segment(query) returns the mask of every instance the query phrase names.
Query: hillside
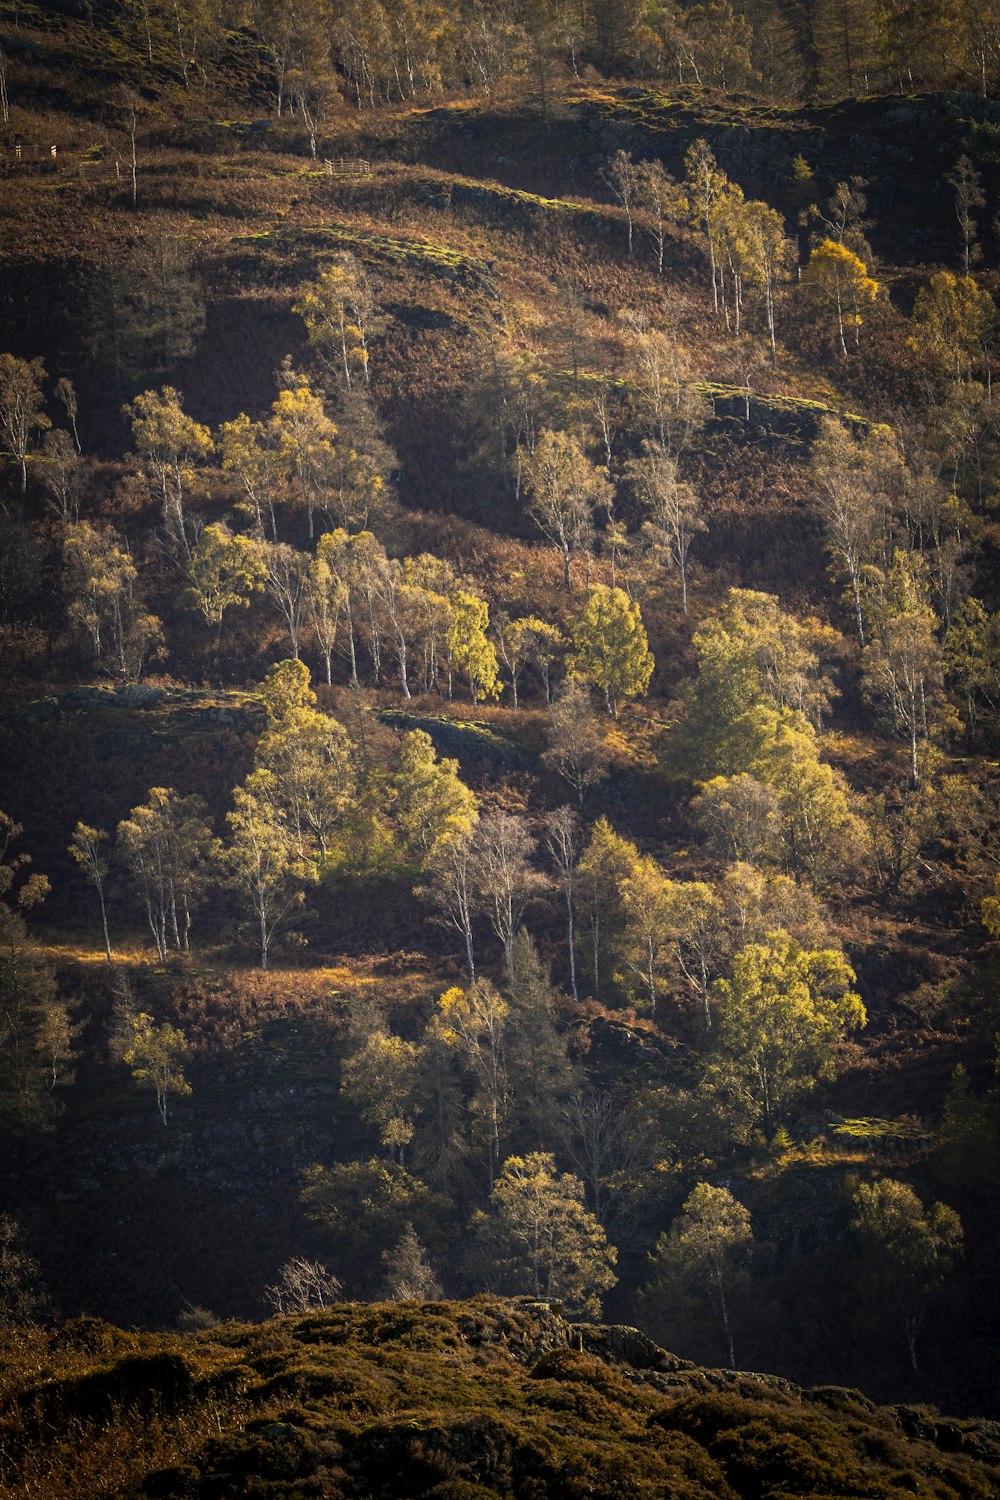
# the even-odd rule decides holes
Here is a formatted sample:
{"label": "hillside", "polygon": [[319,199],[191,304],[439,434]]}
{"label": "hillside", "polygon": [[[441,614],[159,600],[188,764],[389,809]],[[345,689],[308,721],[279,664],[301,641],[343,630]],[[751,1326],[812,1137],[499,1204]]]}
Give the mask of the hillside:
{"label": "hillside", "polygon": [[6,1474],[23,1486],[6,1492],[61,1496],[108,1494],[176,1500],[197,1495],[351,1496],[384,1493],[464,1500],[499,1495],[736,1497],[836,1495],[893,1499],[914,1494],[969,1500],[994,1494],[1000,1471],[996,1423],[951,1421],[914,1407],[878,1408],[856,1391],[831,1386],[804,1391],[772,1377],[700,1369],[659,1349],[634,1329],[567,1322],[548,1304],[477,1299],[467,1303],[349,1306],[250,1328],[231,1324],[197,1336],[128,1335],[91,1319],[69,1324],[48,1346],[16,1346],[0,1392]]}
{"label": "hillside", "polygon": [[[0,1333],[13,1351],[11,1441],[52,1450],[59,1401],[119,1404],[93,1458],[104,1463],[146,1400],[180,1468],[247,1474],[246,1491],[364,1493],[427,1454],[422,1493],[559,1493],[563,1442],[585,1446],[595,1495],[622,1464],[622,1493],[986,1495],[997,1411],[1000,965],[1000,36],[977,8],[851,5],[606,3],[298,0],[0,1]],[[470,1387],[482,1356],[499,1406],[539,1415],[527,1453],[507,1416],[471,1440]],[[303,1265],[339,1310],[295,1323],[269,1319]],[[222,1494],[160,1456],[121,1493]],[[603,1316],[677,1351],[628,1364]],[[348,1398],[317,1353],[349,1341],[360,1390]],[[147,1393],[162,1379],[180,1402],[173,1416]]]}

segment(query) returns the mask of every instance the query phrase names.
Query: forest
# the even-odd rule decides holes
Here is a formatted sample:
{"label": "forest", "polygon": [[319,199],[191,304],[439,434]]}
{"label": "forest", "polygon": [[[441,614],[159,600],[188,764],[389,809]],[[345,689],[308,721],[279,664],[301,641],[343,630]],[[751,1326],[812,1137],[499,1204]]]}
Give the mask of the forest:
{"label": "forest", "polygon": [[[450,1427],[449,1460],[398,1494],[612,1495],[618,1462],[634,1494],[988,1496],[996,1479],[1000,1142],[1000,397],[1000,12],[968,0],[459,0],[0,0],[0,1363],[0,1493],[27,1496],[279,1494],[389,1493],[363,1413],[410,1409],[381,1385],[380,1340],[429,1400],[445,1376],[406,1351],[510,1347],[527,1413],[533,1381],[571,1383],[580,1422],[667,1432],[648,1471],[595,1449],[572,1483],[555,1480],[557,1437],[475,1474]],[[348,1390],[311,1350],[335,1326],[358,1378],[327,1460],[278,1404]],[[235,1432],[292,1421],[299,1470],[222,1449],[223,1408]],[[92,1471],[51,1435],[55,1399],[94,1446]],[[892,1403],[907,1441],[967,1457],[897,1452],[874,1402]],[[116,1468],[122,1433],[156,1409],[134,1469]],[[833,1388],[846,1436],[808,1434]],[[787,1456],[778,1411],[828,1468]],[[229,1465],[246,1477],[230,1492],[190,1477]],[[524,1319],[543,1319],[529,1358]]]}

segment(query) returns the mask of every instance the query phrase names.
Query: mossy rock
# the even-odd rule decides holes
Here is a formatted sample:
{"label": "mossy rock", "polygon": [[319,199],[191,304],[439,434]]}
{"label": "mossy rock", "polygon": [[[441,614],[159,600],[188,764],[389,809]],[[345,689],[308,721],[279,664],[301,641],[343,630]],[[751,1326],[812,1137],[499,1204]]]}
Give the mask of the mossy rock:
{"label": "mossy rock", "polygon": [[508,737],[483,722],[439,716],[414,714],[402,709],[384,709],[379,711],[379,719],[401,733],[420,729],[429,735],[438,754],[458,759],[461,764],[474,763],[493,774],[501,774],[530,767],[532,758],[524,748]]}

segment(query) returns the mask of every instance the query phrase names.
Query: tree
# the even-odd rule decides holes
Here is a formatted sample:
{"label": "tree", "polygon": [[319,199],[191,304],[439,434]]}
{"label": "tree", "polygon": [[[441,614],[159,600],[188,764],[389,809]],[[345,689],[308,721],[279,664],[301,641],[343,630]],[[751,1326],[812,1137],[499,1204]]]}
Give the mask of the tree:
{"label": "tree", "polygon": [[489,621],[488,605],[477,596],[464,590],[458,590],[450,600],[452,616],[447,638],[448,649],[455,666],[467,676],[473,705],[481,698],[496,698],[501,693],[496,650],[486,635]]}
{"label": "tree", "polygon": [[139,888],[159,961],[165,962],[169,941],[180,954],[190,948],[190,924],[196,902],[204,890],[211,834],[204,799],[197,795],[181,796],[171,787],[153,786],[150,790],[150,800],[140,807],[133,807],[128,817],[118,824],[117,851]]}
{"label": "tree", "polygon": [[897,894],[911,881],[918,868],[922,876],[926,871],[928,846],[944,834],[943,789],[924,776],[919,787],[908,785],[893,794],[878,793],[868,796],[864,808],[864,818],[876,875],[884,889],[891,894]]}
{"label": "tree", "polygon": [[189,1046],[182,1032],[166,1021],[157,1026],[148,1014],[141,1012],[132,1018],[130,1034],[121,1060],[130,1067],[133,1079],[141,1086],[149,1087],[155,1093],[157,1108],[165,1128],[168,1124],[168,1109],[171,1098],[189,1096],[192,1091],[182,1072],[181,1061]]}
{"label": "tree", "polygon": [[825,920],[816,897],[806,884],[782,873],[766,872],[739,861],[727,869],[723,878],[712,890],[718,901],[711,928],[712,961],[719,970],[726,969],[743,949],[753,943],[765,943],[772,932],[784,932],[803,948],[817,949],[830,941]]}
{"label": "tree", "polygon": [[331,107],[340,97],[335,74],[326,69],[294,68],[289,71],[286,78],[287,95],[293,108],[298,110],[308,135],[311,156],[315,160],[318,154],[319,133],[324,123],[328,118]]}
{"label": "tree", "polygon": [[97,830],[81,821],[76,824],[69,848],[70,853],[98,894],[107,962],[113,961],[109,935],[104,891],[105,883],[109,868],[109,862],[106,854],[102,852],[102,845],[107,844],[108,836],[104,830]]}
{"label": "tree", "polygon": [[133,808],[128,818],[118,825],[116,850],[138,886],[159,959],[165,963],[171,942],[176,951],[188,952],[193,909],[205,885],[210,837],[206,803],[196,794],[183,798],[173,789],[153,787],[147,803]]}
{"label": "tree", "polygon": [[745,284],[758,292],[762,300],[771,353],[772,365],[776,364],[776,314],[778,289],[787,278],[795,257],[794,245],[785,235],[784,222],[779,213],[762,202],[752,201],[743,205],[739,223],[738,247]]}
{"label": "tree", "polygon": [[624,923],[622,884],[638,861],[639,855],[636,846],[616,833],[603,815],[596,822],[589,842],[579,861],[580,886],[590,927],[591,964],[595,999],[600,999],[602,978],[622,934]]}
{"label": "tree", "polygon": [[184,512],[184,497],[191,480],[191,466],[194,461],[206,458],[214,451],[209,429],[183,413],[180,394],[171,387],[165,386],[158,392],[148,389],[123,409],[132,426],[133,438],[139,462],[147,466],[160,491],[164,524],[168,536],[179,548],[186,560],[191,558],[191,544]]}
{"label": "tree", "polygon": [[458,30],[456,41],[458,56],[474,87],[490,97],[500,82],[517,74],[523,61],[526,42],[523,30],[514,18],[516,13],[476,1],[463,14],[463,24]]}
{"label": "tree", "polygon": [[408,1222],[401,1237],[394,1247],[383,1252],[381,1258],[385,1273],[384,1294],[392,1301],[412,1301],[425,1302],[442,1300],[443,1292],[425,1251],[412,1226]]}
{"label": "tree", "polygon": [[568,662],[570,675],[586,682],[602,691],[609,713],[616,717],[621,698],[642,696],[647,690],[654,666],[638,604],[630,601],[623,590],[596,583],[588,591],[585,604],[568,625],[573,648]]}
{"label": "tree", "polygon": [[307,509],[309,537],[313,539],[315,508],[322,505],[328,484],[336,463],[337,426],[326,414],[321,396],[313,390],[306,375],[285,367],[282,372],[282,387],[272,407],[272,415],[267,425],[268,439],[278,457],[278,462],[285,475],[297,485],[300,502]]}
{"label": "tree", "polygon": [[816,732],[800,713],[760,704],[741,718],[739,728],[745,734],[749,758],[746,764],[751,775],[775,789],[781,820],[782,865],[798,878],[807,877],[816,887],[841,876],[855,865],[859,823],[850,806],[850,790],[842,773],[820,760]]}
{"label": "tree", "polygon": [[981,10],[974,2],[961,6],[966,40],[966,66],[976,78],[977,85],[983,98],[988,96],[990,82],[995,83],[1000,74],[1000,23],[990,10]]}
{"label": "tree", "polygon": [[351,391],[341,391],[338,403],[338,440],[333,456],[332,466],[325,475],[324,514],[336,524],[356,533],[391,515],[393,503],[392,474],[399,464],[396,454],[384,438],[376,411],[366,387],[355,386]]}
{"label": "tree", "polygon": [[988,291],[979,287],[971,274],[958,277],[948,271],[940,271],[931,276],[929,283],[918,292],[913,311],[913,318],[916,330],[913,344],[927,352],[938,366],[959,383],[984,373],[988,386],[992,379],[990,356],[1000,325],[996,304]]}
{"label": "tree", "polygon": [[848,356],[844,329],[853,328],[855,345],[859,345],[863,306],[875,301],[880,291],[879,284],[869,276],[865,263],[844,245],[825,238],[812,252],[801,279],[802,286],[816,303],[834,314],[838,345],[843,358]]}
{"label": "tree", "polygon": [[40,359],[28,361],[6,353],[0,355],[0,440],[10,456],[20,467],[22,496],[26,491],[26,462],[34,434],[49,428],[52,424],[43,411],[42,384],[45,377],[44,367]]}
{"label": "tree", "polygon": [[645,987],[651,1015],[655,1017],[657,996],[662,980],[662,963],[666,944],[665,879],[662,870],[653,858],[645,856],[635,860],[621,884],[621,899],[625,920],[622,950],[626,964],[641,980]]}
{"label": "tree", "polygon": [[946,1278],[962,1251],[963,1232],[958,1213],[939,1201],[926,1210],[908,1184],[887,1177],[859,1187],[854,1196],[855,1215],[852,1223],[865,1257],[867,1274],[881,1306],[888,1297],[895,1303],[903,1325],[912,1372],[917,1373],[917,1341],[929,1298]]}
{"label": "tree", "polygon": [[800,948],[787,933],[776,931],[765,942],[749,944],[734,960],[731,979],[718,979],[712,988],[719,1008],[713,1074],[716,1084],[732,1097],[751,1123],[760,1121],[769,1135],[780,1122],[791,1102],[821,1079],[835,1075],[835,1045],[846,1030],[866,1025],[867,1016],[861,999],[851,988],[856,976],[842,954],[832,949],[812,950]]}
{"label": "tree", "polygon": [[432,1035],[461,1056],[475,1083],[471,1110],[479,1132],[486,1140],[489,1184],[493,1186],[500,1152],[501,1134],[509,1103],[509,1091],[505,1051],[505,1041],[510,1008],[489,981],[477,980],[466,991],[454,986],[440,997],[431,1028]]}
{"label": "tree", "polygon": [[782,861],[789,870],[818,882],[839,873],[851,863],[857,823],[850,810],[847,785],[842,775],[820,760],[817,733],[807,717],[818,721],[827,708],[831,688],[813,648],[818,634],[782,612],[772,596],[732,589],[720,617],[706,621],[693,636],[700,663],[697,678],[686,691],[689,715],[678,735],[681,756],[693,776],[728,779],[745,774],[774,790],[781,819]]}
{"label": "tree", "polygon": [[571,1164],[583,1179],[593,1211],[599,1222],[605,1224],[622,1211],[635,1180],[647,1173],[652,1155],[650,1134],[630,1094],[590,1089],[572,1094],[562,1106],[561,1144]]}
{"label": "tree", "polygon": [[120,315],[125,324],[111,336],[122,339],[124,362],[133,375],[150,375],[173,370],[179,362],[195,354],[205,323],[205,296],[192,267],[191,243],[178,236],[155,232],[140,239],[118,269],[123,274]]}
{"label": "tree", "polygon": [[292,69],[321,69],[329,60],[330,41],[328,25],[329,19],[326,9],[300,5],[291,0],[253,0],[252,9],[253,26],[270,61],[276,95],[276,115],[281,118],[285,101],[286,79]]}
{"label": "tree", "polygon": [[319,1311],[336,1302],[342,1291],[341,1282],[320,1261],[311,1261],[302,1256],[296,1256],[284,1263],[280,1269],[277,1281],[265,1288],[265,1297],[276,1315],[297,1314]]}
{"label": "tree", "polygon": [[635,197],[640,208],[648,216],[650,233],[656,247],[658,272],[662,275],[667,234],[667,225],[679,221],[683,215],[683,195],[675,180],[668,175],[660,161],[653,159],[640,162],[633,167],[635,182]]}
{"label": "tree", "polygon": [[869,184],[865,178],[855,175],[848,181],[838,181],[824,211],[813,202],[800,216],[800,223],[812,220],[823,227],[812,235],[810,241],[813,247],[828,239],[850,250],[865,264],[873,263],[874,253],[865,235],[875,221],[865,217],[868,204],[866,190]]}
{"label": "tree", "polygon": [[877,23],[881,14],[863,0],[817,0],[811,23],[811,33],[816,53],[818,80],[824,97],[837,99],[869,92],[876,67]]}
{"label": "tree", "polygon": [[707,1300],[723,1334],[730,1369],[737,1369],[734,1335],[734,1301],[745,1285],[755,1244],[749,1211],[725,1188],[702,1182],[690,1194],[669,1231],[659,1237],[655,1251],[653,1277],[643,1290],[642,1302],[669,1329],[677,1302],[687,1294]]}
{"label": "tree", "polygon": [[695,64],[697,82],[704,81],[724,92],[730,92],[746,88],[753,76],[751,53],[753,31],[746,17],[735,12],[731,0],[707,0],[706,4],[694,4],[684,14],[684,30],[690,42],[690,54]]}
{"label": "tree", "polygon": [[23,834],[23,827],[4,812],[0,810],[0,911],[19,915],[44,900],[50,889],[48,878],[37,872],[30,872],[31,856],[24,852],[14,854],[11,847]]}
{"label": "tree", "polygon": [[696,773],[735,774],[753,769],[751,764],[761,749],[745,716],[764,705],[799,714],[816,724],[822,720],[832,695],[832,684],[821,671],[814,632],[780,609],[776,597],[754,591],[731,589],[719,616],[707,619],[694,634],[693,642],[698,658],[698,675],[689,692],[692,752]]}
{"label": "tree", "polygon": [[311,686],[311,676],[306,664],[297,658],[283,660],[271,666],[259,688],[259,695],[264,707],[269,727],[278,725],[296,710],[317,708],[317,697]]}
{"label": "tree", "polygon": [[[129,164],[131,195],[131,206],[134,211],[137,206],[138,184],[138,163],[137,142],[139,127],[141,101],[140,96],[131,88],[123,85],[117,92],[115,103],[119,106],[129,143]],[[151,61],[151,39],[147,30],[147,36]]]}
{"label": "tree", "polygon": [[263,587],[266,572],[259,548],[252,539],[231,533],[224,522],[206,526],[191,551],[186,570],[190,585],[189,597],[192,604],[199,610],[207,625],[215,627],[217,641],[221,633],[224,614],[227,608],[247,608],[253,593]]}
{"label": "tree", "polygon": [[522,617],[511,620],[504,612],[495,617],[494,625],[497,651],[509,674],[514,708],[519,707],[519,684],[522,673],[530,658],[533,642],[533,626],[545,624],[531,617]]}
{"label": "tree", "polygon": [[523,820],[511,814],[498,812],[481,819],[476,827],[474,849],[475,870],[474,879],[477,906],[485,912],[496,936],[503,946],[506,964],[509,973],[513,940],[528,904],[543,882],[541,876],[532,869],[530,862],[535,846]]}
{"label": "tree", "polygon": [[996,705],[1000,698],[1000,617],[988,615],[980,600],[970,597],[964,601],[953,617],[944,642],[943,655],[945,672],[966,699],[966,721],[969,740],[975,742],[980,702]]}
{"label": "tree", "polygon": [[995,938],[1000,938],[1000,874],[994,877],[992,894],[984,898],[981,904],[982,921],[990,935]]}
{"label": "tree", "polygon": [[271,667],[259,691],[267,714],[267,726],[257,743],[254,769],[267,771],[274,778],[269,795],[292,833],[300,858],[323,861],[330,857],[336,832],[352,807],[358,779],[353,746],[344,727],[331,716],[318,710],[307,666],[295,658],[278,663]]}
{"label": "tree", "polygon": [[527,486],[532,497],[531,513],[543,533],[562,555],[565,589],[571,591],[570,561],[578,551],[589,552],[592,545],[594,513],[606,505],[611,487],[599,468],[586,457],[577,438],[571,433],[546,429],[541,433],[533,450],[523,461]]}
{"label": "tree", "polygon": [[421,1241],[436,1255],[445,1250],[451,1231],[452,1205],[442,1195],[432,1192],[425,1183],[392,1160],[346,1161],[329,1167],[314,1165],[304,1171],[301,1197],[306,1214],[329,1242],[331,1263],[355,1295],[372,1298],[379,1294],[382,1271],[381,1252],[400,1241],[409,1223]]}
{"label": "tree", "polygon": [[687,559],[694,536],[706,531],[708,526],[700,513],[701,502],[692,486],[679,479],[677,460],[666,454],[658,442],[643,443],[643,455],[629,467],[632,481],[648,515],[643,531],[644,541],[667,559],[667,567],[677,565],[681,584],[682,608],[686,615],[688,607]]}
{"label": "tree", "polygon": [[[254,769],[265,771],[274,778],[270,795],[294,841],[298,858],[323,863],[333,857],[336,835],[354,806],[358,780],[354,747],[341,723],[306,703],[289,703],[282,713],[269,714],[269,724],[257,744]],[[272,668],[271,691],[280,691]]]}
{"label": "tree", "polygon": [[915,554],[899,553],[885,581],[884,600],[879,611],[872,644],[866,648],[863,672],[863,688],[867,696],[881,706],[895,728],[909,739],[911,787],[919,787],[921,777],[918,744],[930,736],[932,712],[942,693],[942,655],[937,633],[938,621],[927,599],[926,574]]}
{"label": "tree", "polygon": [[859,645],[866,645],[862,604],[862,585],[866,568],[874,561],[890,527],[892,500],[903,476],[901,454],[891,429],[876,425],[860,436],[834,417],[822,417],[811,455],[811,470],[817,485],[817,496],[826,526],[827,546],[839,571],[847,577],[855,616],[855,627]]}
{"label": "tree", "polygon": [[146,659],[162,650],[162,631],[159,619],[146,611],[138,586],[138,571],[126,545],[112,528],[99,529],[85,521],[67,527],[63,538],[64,586],[69,599],[68,614],[71,625],[87,640],[96,665],[128,683],[140,678]]}
{"label": "tree", "polygon": [[[380,629],[384,628],[395,647],[401,688],[407,700],[412,697],[409,681],[409,653],[413,636],[419,633],[427,602],[426,591],[410,582],[406,566],[398,560],[386,558],[384,551],[371,549],[363,582],[367,593],[371,647],[378,677],[378,640]],[[381,614],[381,625],[375,616]]]}
{"label": "tree", "polygon": [[259,536],[265,536],[265,514],[269,521],[272,541],[277,541],[277,528],[275,512],[275,493],[281,469],[281,458],[272,443],[273,434],[263,422],[253,422],[242,412],[233,420],[220,426],[217,447],[223,470],[238,477],[242,490],[242,497],[236,508],[249,515]]}
{"label": "tree", "polygon": [[499,653],[510,674],[515,709],[518,707],[518,685],[523,666],[533,664],[541,677],[548,703],[552,702],[551,685],[551,670],[563,641],[562,633],[557,627],[530,615],[510,621],[500,615],[498,622],[496,639]]}
{"label": "tree", "polygon": [[[28,621],[33,617],[38,603],[43,574],[44,551],[38,530],[30,524],[21,505],[4,504],[0,510],[0,621],[7,630],[7,640],[11,624],[15,626],[15,638],[19,637]],[[15,645],[7,666],[12,669],[20,648]]]}
{"label": "tree", "polygon": [[263,591],[273,607],[283,620],[288,631],[293,658],[298,659],[301,630],[309,599],[310,583],[310,557],[287,544],[263,541],[257,544],[261,568]]}
{"label": "tree", "polygon": [[310,560],[306,596],[306,614],[323,661],[327,685],[332,684],[332,658],[346,601],[346,590],[342,581],[334,572],[325,558],[317,554]]}
{"label": "tree", "polygon": [[652,326],[647,315],[628,310],[622,319],[628,339],[641,410],[662,453],[668,458],[680,459],[712,414],[711,404],[685,381],[686,368],[682,349],[674,329]]}
{"label": "tree", "polygon": [[202,60],[220,41],[221,18],[218,8],[201,0],[171,0],[167,12],[168,31],[174,47],[184,88],[189,86],[190,73],[195,69],[200,73],[203,83],[207,81]]}
{"label": "tree", "polygon": [[607,777],[611,756],[607,739],[592,708],[590,691],[579,681],[571,676],[561,687],[549,709],[546,729],[547,747],[542,756],[543,761],[558,773],[574,790],[582,806],[586,790]]}
{"label": "tree", "polygon": [[699,794],[692,803],[692,812],[697,824],[706,835],[715,852],[728,861],[742,861],[755,865],[779,857],[781,818],[778,796],[773,787],[744,772],[734,777],[715,777],[701,785]]}
{"label": "tree", "polygon": [[436,919],[441,925],[451,927],[461,935],[464,943],[470,983],[476,980],[473,921],[477,903],[478,864],[475,831],[478,815],[474,815],[465,829],[459,829],[451,836],[436,841],[424,864],[425,883],[419,890],[438,910],[439,915]]}
{"label": "tree", "polygon": [[486,1280],[511,1294],[525,1293],[538,1299],[562,1301],[570,1314],[600,1317],[600,1295],[615,1285],[616,1250],[607,1244],[605,1233],[595,1216],[586,1208],[583,1183],[570,1173],[558,1173],[553,1155],[539,1152],[508,1159],[492,1190],[489,1214],[476,1214],[472,1225],[480,1247]]}
{"label": "tree", "polygon": [[41,450],[41,483],[49,498],[49,505],[56,516],[66,525],[78,523],[85,467],[69,434],[61,429],[51,429],[43,435]]}
{"label": "tree", "polygon": [[727,177],[718,167],[714,154],[704,139],[699,137],[689,148],[685,157],[685,185],[688,207],[688,218],[705,236],[708,253],[710,286],[713,300],[713,310],[718,314],[719,308],[717,265],[717,233],[716,226],[718,201],[731,189]]}
{"label": "tree", "polygon": [[662,917],[668,952],[674,969],[701,1008],[706,1033],[712,1030],[712,1018],[709,1002],[711,980],[720,960],[723,903],[719,895],[705,882],[666,880],[662,894]]}
{"label": "tree", "polygon": [[630,153],[619,148],[612,156],[606,168],[602,170],[601,175],[625,213],[627,226],[628,253],[631,258],[633,251],[633,221],[641,190],[640,166],[633,161]]}
{"label": "tree", "polygon": [[374,319],[376,305],[366,274],[354,256],[345,252],[327,265],[315,282],[306,284],[293,308],[305,323],[308,340],[322,368],[331,372],[349,392],[358,378],[367,386],[370,382],[368,343]]}
{"label": "tree", "polygon": [[532,936],[523,928],[515,937],[505,995],[509,1008],[505,1045],[507,1069],[512,1098],[511,1125],[521,1139],[550,1142],[559,1130],[559,1106],[578,1083],[577,1071],[569,1056],[569,1036],[561,1024],[560,999],[552,983],[548,965],[540,956]]}
{"label": "tree", "polygon": [[304,900],[304,885],[315,876],[315,865],[299,855],[294,834],[280,808],[278,778],[269,769],[257,769],[248,776],[244,785],[233,790],[234,810],[227,814],[231,843],[221,851],[223,869],[252,916],[257,927],[261,969],[267,970],[272,943],[294,908]]}
{"label": "tree", "polygon": [[473,830],[477,817],[475,796],[460,779],[458,761],[450,757],[438,761],[431,737],[424,730],[413,730],[405,735],[401,744],[399,769],[390,780],[391,806],[407,849],[422,862],[432,861],[443,846],[462,842]]}
{"label": "tree", "polygon": [[589,23],[588,37],[595,50],[600,66],[613,75],[617,73],[634,47],[645,9],[642,0],[589,0],[587,11]]}
{"label": "tree", "polygon": [[0,1125],[10,1130],[51,1125],[55,1112],[55,1089],[72,1080],[73,1043],[77,1032],[57,991],[53,973],[29,948],[24,913],[44,898],[49,888],[46,876],[30,872],[31,856],[10,852],[23,828],[0,811]]}
{"label": "tree", "polygon": [[17,1221],[4,1213],[0,1218],[0,1330],[36,1325],[48,1310],[48,1299],[41,1289],[41,1266],[25,1249],[22,1231]]}
{"label": "tree", "polygon": [[344,1061],[341,1087],[343,1095],[357,1106],[362,1120],[378,1129],[380,1143],[403,1164],[405,1149],[413,1136],[420,1054],[417,1046],[394,1035],[380,1027],[372,1031]]}
{"label": "tree", "polygon": [[[385,568],[385,550],[370,531],[364,531],[352,536],[342,527],[322,535],[317,543],[316,559],[327,566],[333,579],[341,585],[343,606],[348,632],[348,646],[351,668],[351,683],[358,684],[358,636],[363,609],[366,602],[371,606],[374,602],[374,579]],[[371,643],[377,666],[378,646],[374,628],[374,616],[369,608],[369,615],[373,633]]]}
{"label": "tree", "polygon": [[944,179],[955,191],[955,211],[961,236],[963,273],[967,279],[970,275],[971,267],[982,258],[982,251],[977,239],[977,223],[973,211],[984,206],[986,201],[982,188],[981,174],[977,171],[969,157],[963,154],[958,158],[952,171]]}

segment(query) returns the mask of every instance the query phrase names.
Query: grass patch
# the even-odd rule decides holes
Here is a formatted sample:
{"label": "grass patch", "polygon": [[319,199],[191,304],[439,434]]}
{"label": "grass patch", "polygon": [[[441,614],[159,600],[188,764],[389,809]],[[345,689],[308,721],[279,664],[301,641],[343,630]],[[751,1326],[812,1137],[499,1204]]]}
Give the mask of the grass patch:
{"label": "grass patch", "polygon": [[486,265],[475,257],[446,244],[419,238],[394,237],[344,225],[328,225],[297,228],[281,227],[253,235],[235,237],[234,245],[268,242],[296,246],[341,247],[400,265],[412,270],[461,284],[482,294],[492,301],[500,301],[500,294]]}

